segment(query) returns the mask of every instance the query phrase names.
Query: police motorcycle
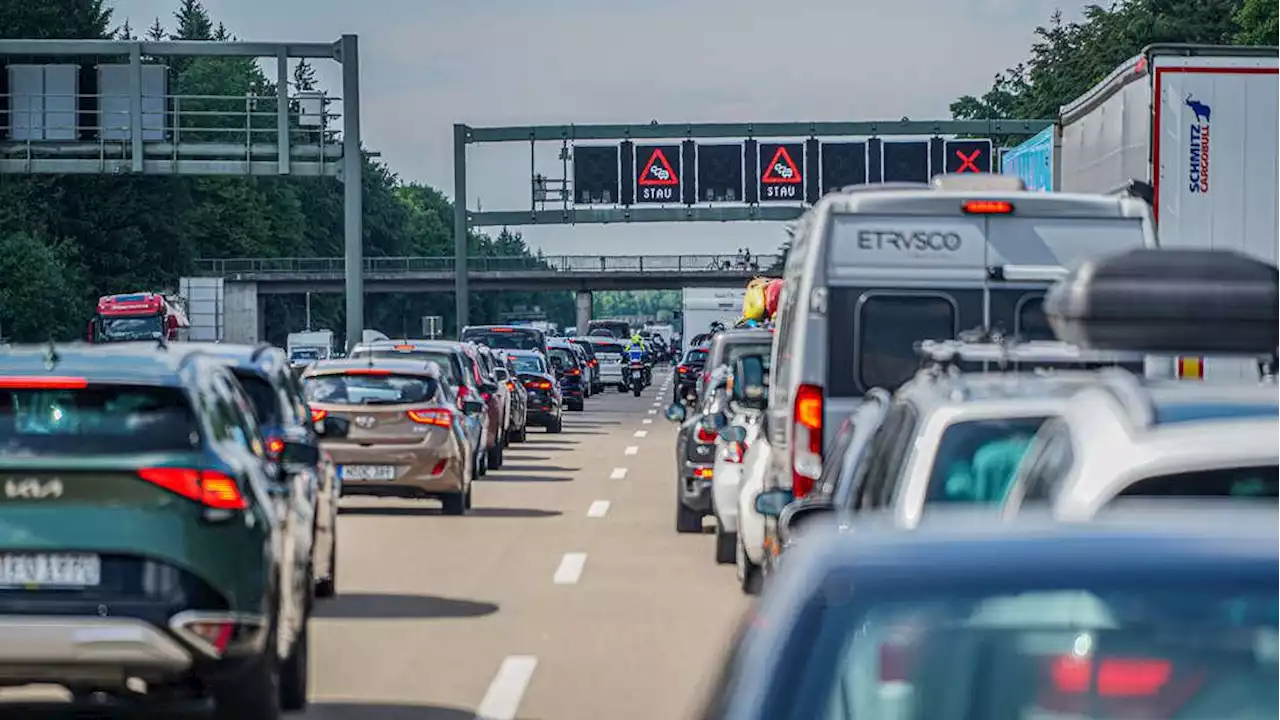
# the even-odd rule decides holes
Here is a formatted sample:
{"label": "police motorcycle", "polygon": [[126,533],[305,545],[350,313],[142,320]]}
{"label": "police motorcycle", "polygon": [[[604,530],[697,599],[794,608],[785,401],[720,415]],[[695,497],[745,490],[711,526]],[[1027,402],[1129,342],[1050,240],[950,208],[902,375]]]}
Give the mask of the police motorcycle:
{"label": "police motorcycle", "polygon": [[644,352],[638,344],[631,344],[626,351],[626,361],[622,367],[623,387],[630,387],[636,397],[640,396],[645,386],[645,378],[646,370],[644,358]]}

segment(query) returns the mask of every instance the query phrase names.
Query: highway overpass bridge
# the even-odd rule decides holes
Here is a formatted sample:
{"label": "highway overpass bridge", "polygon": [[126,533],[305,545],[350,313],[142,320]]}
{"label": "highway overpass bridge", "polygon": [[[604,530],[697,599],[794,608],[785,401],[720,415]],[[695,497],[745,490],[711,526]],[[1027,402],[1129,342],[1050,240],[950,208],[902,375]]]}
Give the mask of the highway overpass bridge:
{"label": "highway overpass bridge", "polygon": [[[583,331],[591,317],[592,291],[681,289],[687,287],[743,287],[750,278],[763,274],[780,275],[781,255],[707,255],[568,255],[533,257],[472,257],[467,260],[468,287],[472,291],[571,291],[577,294],[577,323]],[[192,313],[193,331],[206,324],[213,335],[207,339],[221,339],[230,342],[256,342],[263,338],[263,319],[258,306],[263,295],[313,293],[344,293],[346,265],[344,258],[325,258],[265,258],[203,259],[196,262],[196,277],[183,279]],[[363,287],[366,294],[454,292],[457,264],[453,257],[364,257]],[[219,291],[209,289],[209,280],[221,281]]]}

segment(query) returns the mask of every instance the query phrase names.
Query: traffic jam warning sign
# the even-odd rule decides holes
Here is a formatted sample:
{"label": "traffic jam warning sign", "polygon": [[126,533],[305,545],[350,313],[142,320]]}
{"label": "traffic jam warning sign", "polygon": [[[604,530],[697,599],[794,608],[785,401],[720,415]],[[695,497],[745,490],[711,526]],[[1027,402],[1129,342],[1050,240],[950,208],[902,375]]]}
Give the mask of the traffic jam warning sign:
{"label": "traffic jam warning sign", "polygon": [[664,145],[662,146],[636,146],[636,167],[640,169],[636,177],[636,201],[648,203],[675,203],[681,200],[681,179],[677,167],[681,157],[679,145]]}
{"label": "traffic jam warning sign", "polygon": [[759,147],[761,161],[759,179],[760,188],[759,197],[760,201],[801,201],[803,197],[804,179],[800,164],[803,160],[803,146],[799,143],[787,143],[779,144],[761,143]]}

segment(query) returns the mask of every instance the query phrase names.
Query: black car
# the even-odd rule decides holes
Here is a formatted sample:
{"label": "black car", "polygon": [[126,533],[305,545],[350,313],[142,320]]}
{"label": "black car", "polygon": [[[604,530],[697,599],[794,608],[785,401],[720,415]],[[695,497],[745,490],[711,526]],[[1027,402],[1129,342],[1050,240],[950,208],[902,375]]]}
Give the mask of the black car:
{"label": "black car", "polygon": [[600,362],[596,355],[595,345],[591,341],[580,338],[572,338],[568,341],[581,348],[588,358],[589,376],[590,377],[589,388],[591,394],[597,394],[603,392],[604,388],[604,384],[601,377]]}
{"label": "black car", "polygon": [[540,352],[528,351],[509,351],[507,356],[518,379],[524,387],[527,395],[527,424],[545,427],[549,433],[560,433],[562,428],[563,396],[556,378],[545,357]]}
{"label": "black car", "polygon": [[497,351],[494,358],[498,364],[494,371],[496,380],[506,386],[511,401],[508,426],[506,435],[508,443],[524,443],[527,437],[528,407],[528,396],[523,384],[519,381],[517,374],[511,362],[511,357],[503,351]]}
{"label": "black car", "polygon": [[704,345],[690,349],[684,359],[676,368],[675,382],[673,386],[673,403],[684,402],[692,402],[696,399],[698,383],[701,375],[704,371],[710,349]]}
{"label": "black car", "polygon": [[713,514],[712,484],[718,426],[715,420],[722,419],[728,400],[725,390],[730,373],[728,368],[720,368],[712,377],[702,396],[689,405],[674,403],[667,411],[667,418],[680,423],[676,438],[675,459],[677,486],[675,509],[677,533],[701,533],[703,517]]}
{"label": "black car", "polygon": [[[187,705],[212,699],[217,717],[226,720],[276,720],[282,710],[302,710],[307,703],[309,618],[314,591],[310,570],[314,531],[300,476],[284,473],[270,457],[249,396],[224,362],[203,353],[134,343],[11,348],[0,353],[0,577],[0,685],[58,684],[82,700],[101,693],[144,705]],[[279,457],[285,465],[315,465],[315,445],[285,441]],[[134,678],[146,683],[143,694],[130,684]]]}
{"label": "black car", "polygon": [[549,348],[551,366],[558,380],[565,404],[571,412],[584,410],[589,369],[585,367],[573,345],[563,341],[550,341]]}
{"label": "black car", "polygon": [[340,489],[335,466],[321,449],[310,411],[297,378],[291,370],[285,350],[271,345],[247,346],[216,343],[184,343],[173,346],[184,351],[204,352],[224,362],[236,377],[252,402],[270,460],[281,463],[286,441],[314,448],[317,463],[283,462],[283,469],[287,474],[299,476],[297,485],[306,492],[305,500],[313,509],[315,531],[313,569],[317,597],[333,596],[336,590],[336,548],[338,503]]}
{"label": "black car", "polygon": [[1058,524],[1045,515],[992,524],[989,514],[962,511],[930,513],[916,531],[904,532],[873,523],[846,534],[815,526],[813,540],[797,547],[745,624],[702,717],[706,720],[796,720],[819,717],[862,718],[902,717],[954,720],[1054,717],[1262,718],[1276,716],[1278,540],[1274,507],[1208,507],[1214,503],[1190,502],[1180,509],[1116,508],[1091,523]]}

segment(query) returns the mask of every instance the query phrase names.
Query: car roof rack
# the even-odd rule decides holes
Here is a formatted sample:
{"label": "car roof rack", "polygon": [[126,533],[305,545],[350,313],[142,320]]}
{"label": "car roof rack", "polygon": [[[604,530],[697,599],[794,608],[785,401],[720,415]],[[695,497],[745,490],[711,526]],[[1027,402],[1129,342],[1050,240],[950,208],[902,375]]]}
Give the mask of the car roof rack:
{"label": "car roof rack", "polygon": [[1012,370],[1024,365],[1036,368],[1095,366],[1109,366],[1124,363],[1142,363],[1145,357],[1142,353],[1127,351],[1088,349],[1060,341],[1023,341],[1015,336],[1007,336],[998,329],[961,332],[960,337],[953,340],[924,340],[916,343],[916,351],[925,366],[954,368],[958,363],[970,363],[995,366],[998,370]]}

